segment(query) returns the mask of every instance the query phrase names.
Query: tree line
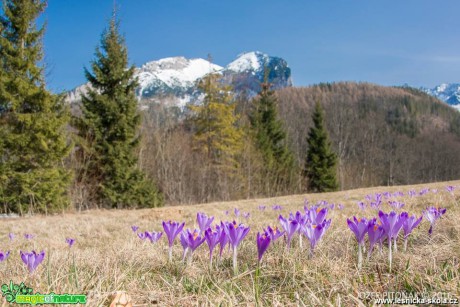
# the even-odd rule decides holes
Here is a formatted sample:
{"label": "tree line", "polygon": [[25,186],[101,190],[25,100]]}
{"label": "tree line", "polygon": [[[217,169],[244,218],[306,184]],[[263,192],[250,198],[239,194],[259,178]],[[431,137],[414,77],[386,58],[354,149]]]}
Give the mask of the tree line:
{"label": "tree line", "polygon": [[114,16],[103,33],[89,70],[84,68],[85,77],[92,86],[82,98],[78,114],[72,115],[62,96],[50,93],[46,88],[43,66],[39,64],[43,58],[41,39],[45,28],[37,28],[36,20],[46,7],[46,2],[39,0],[8,0],[3,2],[3,14],[0,18],[0,136],[0,200],[3,205],[2,211],[21,213],[40,212],[47,213],[58,212],[72,205],[78,209],[101,208],[137,208],[162,206],[165,200],[170,203],[205,202],[257,196],[271,196],[304,190],[307,184],[312,191],[336,190],[338,186],[335,177],[336,155],[332,150],[323,121],[323,110],[318,102],[313,113],[314,125],[308,135],[307,163],[297,163],[288,136],[278,115],[277,97],[268,83],[264,83],[259,96],[251,100],[236,97],[231,88],[223,87],[217,74],[210,74],[204,77],[197,86],[204,92],[204,101],[190,107],[185,119],[180,121],[172,115],[170,110],[158,108],[153,114],[140,114],[135,93],[138,84],[134,74],[134,67],[128,65],[128,53],[124,39],[119,33],[118,21]]}

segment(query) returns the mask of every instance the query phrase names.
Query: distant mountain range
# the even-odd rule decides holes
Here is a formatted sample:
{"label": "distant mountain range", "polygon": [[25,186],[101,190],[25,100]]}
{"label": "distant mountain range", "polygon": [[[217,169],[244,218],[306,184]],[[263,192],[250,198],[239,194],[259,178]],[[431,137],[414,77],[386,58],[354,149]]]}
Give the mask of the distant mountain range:
{"label": "distant mountain range", "polygon": [[[233,61],[223,68],[202,58],[190,59],[183,57],[171,57],[149,62],[136,69],[135,74],[139,81],[139,86],[135,92],[142,106],[157,102],[181,108],[200,99],[201,92],[196,87],[196,82],[209,73],[218,73],[222,75],[222,83],[232,86],[237,93],[244,93],[249,96],[255,96],[260,90],[260,85],[264,80],[266,73],[268,82],[272,83],[272,89],[277,89],[292,86],[291,71],[284,59],[255,51],[241,54]],[[81,95],[87,92],[88,84],[84,84],[67,93],[67,101],[72,103],[77,102],[81,99]]]}
{"label": "distant mountain range", "polygon": [[[264,80],[266,72],[268,81],[272,84],[272,89],[279,89],[292,86],[291,71],[286,61],[280,57],[270,56],[262,52],[254,51],[240,54],[236,59],[224,67],[210,62],[202,58],[188,59],[184,57],[171,57],[149,62],[136,69],[135,75],[139,81],[139,86],[136,91],[142,109],[153,103],[178,107],[183,110],[187,104],[198,102],[202,99],[202,94],[196,87],[197,81],[210,73],[218,73],[222,75],[222,83],[233,86],[236,93],[243,93],[250,97],[255,96],[260,90],[260,85]],[[420,90],[447,103],[460,111],[460,84],[455,82],[450,84],[442,84],[431,89],[423,87]],[[74,103],[80,101],[81,95],[87,92],[88,84],[84,84],[67,93],[67,101]]]}
{"label": "distant mountain range", "polygon": [[435,87],[431,89],[425,88],[421,88],[421,90],[447,103],[460,111],[460,83],[453,83],[449,84],[445,83]]}

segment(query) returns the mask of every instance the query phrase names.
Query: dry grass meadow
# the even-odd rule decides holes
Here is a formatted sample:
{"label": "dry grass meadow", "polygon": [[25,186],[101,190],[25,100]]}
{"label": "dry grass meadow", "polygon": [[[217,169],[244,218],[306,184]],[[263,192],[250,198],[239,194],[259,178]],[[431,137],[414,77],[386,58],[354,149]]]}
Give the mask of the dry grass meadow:
{"label": "dry grass meadow", "polygon": [[[10,257],[0,264],[0,282],[24,282],[37,293],[80,293],[88,295],[88,306],[108,306],[110,294],[115,291],[126,291],[132,299],[133,306],[371,306],[373,302],[360,296],[360,292],[404,291],[409,292],[445,292],[460,298],[460,181],[409,186],[383,187],[319,194],[294,195],[283,197],[137,210],[91,211],[50,216],[38,216],[0,220],[0,251],[12,250]],[[403,252],[400,238],[398,252],[394,253],[392,273],[388,271],[386,247],[382,256],[375,250],[369,262],[365,260],[361,271],[357,267],[357,243],[345,220],[353,216],[372,217],[377,215],[375,209],[360,210],[357,204],[369,193],[419,190],[423,188],[437,188],[440,192],[412,198],[407,196],[398,199],[406,204],[403,210],[419,216],[427,206],[439,206],[447,208],[447,213],[437,223],[432,236],[428,236],[429,222],[424,219],[411,235],[407,252]],[[174,261],[168,264],[167,240],[164,235],[157,244],[141,241],[131,229],[131,225],[138,225],[141,231],[162,231],[162,220],[186,221],[186,228],[194,228],[197,211],[215,216],[215,221],[234,219],[233,208],[252,214],[248,220],[240,216],[240,221],[252,228],[240,247],[238,256],[239,274],[233,275],[231,253],[226,250],[221,262],[215,261],[212,270],[208,266],[208,249],[206,242],[195,251],[192,263],[188,265],[182,262],[182,248],[177,237],[174,247]],[[343,210],[330,210],[327,218],[332,218],[332,224],[318,245],[313,258],[308,259],[308,245],[301,250],[296,236],[288,253],[281,238],[267,249],[257,272],[257,250],[255,241],[256,233],[269,225],[279,225],[277,217],[303,209],[305,198],[312,204],[322,200],[344,205]],[[20,259],[19,250],[30,251],[46,251],[46,258],[34,274],[30,275]],[[67,237],[76,238],[75,244],[70,250],[65,241]],[[449,185],[457,186],[453,196],[444,189]],[[281,211],[271,210],[275,203],[284,207]],[[24,237],[25,232],[36,237],[28,241]],[[386,212],[393,210],[385,203],[381,209]],[[12,242],[8,238],[9,232],[17,235]],[[259,211],[258,205],[267,205],[266,211]]]}

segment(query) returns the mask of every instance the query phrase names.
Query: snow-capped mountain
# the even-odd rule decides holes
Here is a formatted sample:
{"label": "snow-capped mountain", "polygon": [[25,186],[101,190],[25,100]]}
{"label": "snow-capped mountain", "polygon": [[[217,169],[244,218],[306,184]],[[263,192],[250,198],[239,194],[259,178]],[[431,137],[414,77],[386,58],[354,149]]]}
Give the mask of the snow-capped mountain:
{"label": "snow-capped mountain", "polygon": [[460,84],[456,83],[446,84],[446,83],[435,87],[431,89],[423,88],[421,89],[425,92],[447,103],[460,111]]}
{"label": "snow-capped mountain", "polygon": [[[136,69],[135,75],[139,81],[139,86],[136,91],[137,96],[143,106],[152,103],[161,103],[182,108],[187,104],[198,100],[202,96],[196,86],[198,80],[210,73],[218,73],[222,75],[222,83],[233,86],[235,92],[253,96],[260,91],[260,85],[265,79],[266,74],[268,82],[272,83],[272,88],[276,89],[291,86],[291,72],[286,61],[278,57],[273,57],[260,52],[249,52],[241,54],[233,61],[225,67],[219,66],[201,58],[189,59],[182,57],[171,57],[149,62]],[[69,92],[66,97],[69,102],[78,102],[87,90],[87,83]]]}

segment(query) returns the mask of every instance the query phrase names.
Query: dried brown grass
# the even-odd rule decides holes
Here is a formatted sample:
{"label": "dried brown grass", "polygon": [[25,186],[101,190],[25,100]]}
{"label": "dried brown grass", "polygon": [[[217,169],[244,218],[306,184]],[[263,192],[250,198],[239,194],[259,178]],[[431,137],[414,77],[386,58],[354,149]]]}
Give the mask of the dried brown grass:
{"label": "dried brown grass", "polygon": [[[38,293],[82,293],[88,295],[88,306],[106,306],[111,293],[117,290],[127,291],[137,306],[213,306],[217,305],[228,306],[347,306],[372,305],[372,301],[359,299],[359,292],[405,291],[410,292],[447,292],[460,298],[460,218],[459,189],[455,191],[456,199],[443,190],[448,185],[460,186],[460,181],[411,186],[370,188],[332,193],[297,195],[283,197],[137,210],[120,210],[116,211],[96,210],[52,216],[38,216],[4,220],[0,230],[1,250],[12,250],[9,259],[0,264],[0,282],[24,282]],[[441,192],[411,199],[405,196],[405,210],[418,215],[428,206],[437,204],[447,208],[447,213],[437,225],[432,236],[427,235],[429,224],[425,219],[411,236],[407,252],[402,252],[402,239],[394,257],[392,273],[388,272],[386,249],[382,256],[376,249],[369,262],[365,261],[362,270],[358,271],[356,260],[356,241],[346,225],[346,218],[356,215],[370,217],[377,214],[369,208],[365,213],[359,210],[356,202],[364,199],[365,195],[377,192],[419,190],[424,187],[439,188]],[[226,251],[221,262],[215,260],[215,266],[210,270],[208,266],[208,249],[205,244],[196,250],[191,266],[181,263],[182,249],[177,239],[174,249],[174,261],[170,264],[167,260],[167,245],[164,236],[156,246],[140,240],[130,229],[130,225],[138,225],[142,231],[162,231],[161,220],[186,221],[186,227],[194,228],[196,212],[203,212],[216,217],[216,221],[233,219],[233,208],[252,213],[250,219],[239,218],[251,227],[251,231],[239,248],[238,260],[240,275],[233,276],[231,265],[231,255]],[[312,203],[322,200],[345,206],[343,210],[331,210],[332,225],[318,246],[312,259],[308,258],[307,240],[304,238],[304,250],[299,250],[297,238],[293,240],[293,248],[287,252],[281,238],[270,247],[264,257],[259,271],[257,267],[256,233],[268,225],[278,224],[277,215],[301,210],[305,199]],[[19,256],[19,250],[46,250],[46,259],[33,275],[29,275]],[[76,243],[70,250],[64,241],[66,237],[75,237]],[[23,233],[31,233],[37,236],[32,240],[24,240]],[[270,209],[273,204],[284,206],[282,212]],[[11,243],[7,235],[11,232],[17,235]],[[266,211],[258,211],[258,205],[267,205]],[[223,212],[227,210],[231,211],[227,217]],[[389,211],[390,207],[386,205],[382,209]]]}

